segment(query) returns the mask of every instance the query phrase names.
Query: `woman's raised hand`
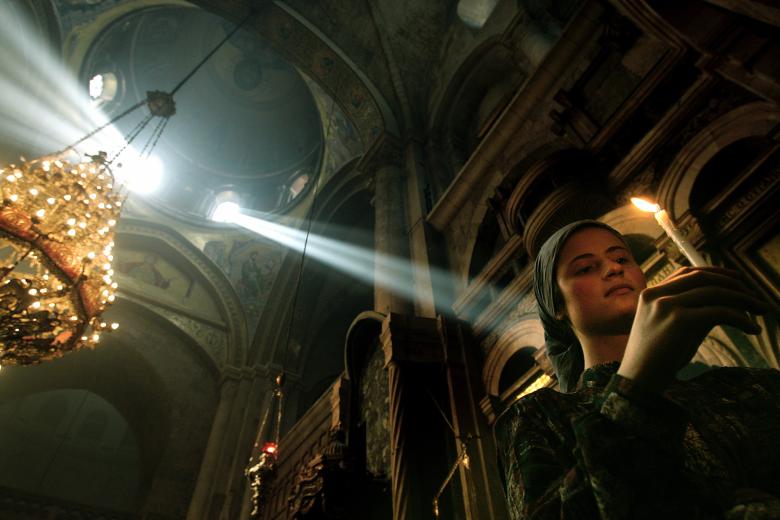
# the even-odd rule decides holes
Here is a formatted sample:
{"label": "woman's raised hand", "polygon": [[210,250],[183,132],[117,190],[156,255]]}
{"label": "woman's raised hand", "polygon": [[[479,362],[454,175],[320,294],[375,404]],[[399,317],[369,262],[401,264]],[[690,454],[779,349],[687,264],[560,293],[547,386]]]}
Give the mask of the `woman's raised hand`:
{"label": "woman's raised hand", "polygon": [[764,314],[768,309],[768,305],[752,293],[745,285],[736,271],[717,267],[686,267],[678,270],[660,284],[642,291],[624,355],[618,372],[621,376],[634,380],[636,384],[645,389],[660,392],[672,381],[677,371],[689,362],[708,333],[717,325],[728,325],[736,327],[750,334],[757,334],[761,330],[748,316],[745,311],[756,314]]}

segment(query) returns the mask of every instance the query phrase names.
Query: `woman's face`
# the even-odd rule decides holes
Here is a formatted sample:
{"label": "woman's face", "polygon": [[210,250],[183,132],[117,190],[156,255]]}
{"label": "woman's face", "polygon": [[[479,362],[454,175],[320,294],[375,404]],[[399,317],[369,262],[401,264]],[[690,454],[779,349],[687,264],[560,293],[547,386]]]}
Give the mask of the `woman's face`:
{"label": "woman's face", "polygon": [[588,227],[575,232],[564,245],[559,254],[556,269],[556,277],[566,308],[559,310],[558,319],[567,319],[577,332],[591,336],[629,334],[636,310],[639,294],[646,286],[646,281],[643,273],[622,241],[610,231],[596,227]]}

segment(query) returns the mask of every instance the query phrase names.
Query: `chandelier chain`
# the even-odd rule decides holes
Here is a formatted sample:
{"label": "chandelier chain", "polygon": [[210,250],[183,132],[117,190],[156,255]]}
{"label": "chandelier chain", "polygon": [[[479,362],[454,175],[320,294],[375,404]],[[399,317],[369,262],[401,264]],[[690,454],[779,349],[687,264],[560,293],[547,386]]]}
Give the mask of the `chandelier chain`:
{"label": "chandelier chain", "polygon": [[93,130],[75,142],[61,150],[57,155],[60,155],[68,150],[75,149],[75,147],[109,126],[115,123],[140,107],[146,103],[146,100],[142,100],[127,109],[103,125]]}
{"label": "chandelier chain", "polygon": [[[171,100],[176,92],[178,92],[195,73],[255,14],[255,10],[250,10],[243,20],[238,24],[206,55],[197,64],[189,73],[180,80],[167,96]],[[91,131],[73,143],[58,152],[58,156],[69,150],[73,150],[77,146],[106,128],[117,122],[144,105],[150,105],[150,99],[146,98],[136,103],[104,124]],[[152,114],[144,118],[140,124],[134,129],[126,140],[125,145],[106,163],[110,164],[118,157],[146,126],[155,115],[154,110]],[[158,125],[159,131],[156,129],[149,141],[153,140],[153,144],[149,149],[147,156],[151,154],[151,149],[153,149],[160,137],[166,125],[162,125]],[[168,117],[162,117],[167,121]]]}
{"label": "chandelier chain", "polygon": [[130,145],[135,139],[139,135],[154,116],[154,115],[150,113],[141,120],[130,132],[125,140],[125,144],[117,151],[111,159],[107,161],[107,164],[112,164]]}
{"label": "chandelier chain", "polygon": [[158,123],[154,130],[152,134],[142,149],[138,154],[142,157],[146,157],[148,158],[151,154],[163,132],[166,125],[169,120],[168,118],[162,118]]}

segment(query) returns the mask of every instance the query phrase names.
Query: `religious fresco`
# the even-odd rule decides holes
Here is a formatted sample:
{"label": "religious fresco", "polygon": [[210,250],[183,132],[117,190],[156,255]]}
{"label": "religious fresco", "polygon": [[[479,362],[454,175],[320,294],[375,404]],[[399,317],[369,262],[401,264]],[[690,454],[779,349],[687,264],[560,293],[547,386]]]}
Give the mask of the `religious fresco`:
{"label": "religious fresco", "polygon": [[264,309],[274,281],[281,265],[282,251],[280,247],[271,245],[254,240],[215,240],[207,242],[204,248],[204,254],[216,264],[224,273],[236,291],[246,313],[248,329],[251,333],[255,329]]}
{"label": "religious fresco", "polygon": [[115,264],[115,268],[118,272],[144,284],[166,292],[175,297],[190,298],[194,284],[193,278],[187,275],[162,258],[156,253],[150,251],[124,250],[118,254],[119,258]]}
{"label": "religious fresco", "polygon": [[131,249],[123,247],[121,243],[116,252],[114,267],[119,276],[117,280],[121,290],[126,290],[129,294],[166,301],[166,305],[181,306],[205,317],[216,318],[220,313],[218,306],[205,285],[194,277],[176,266],[177,262],[149,249]]}

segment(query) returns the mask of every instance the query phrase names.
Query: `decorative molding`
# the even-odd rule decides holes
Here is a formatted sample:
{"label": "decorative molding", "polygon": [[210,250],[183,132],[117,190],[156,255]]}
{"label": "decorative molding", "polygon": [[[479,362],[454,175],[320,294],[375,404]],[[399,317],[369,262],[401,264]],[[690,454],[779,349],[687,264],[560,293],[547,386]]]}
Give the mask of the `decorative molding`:
{"label": "decorative molding", "polygon": [[722,213],[717,222],[717,229],[721,232],[727,232],[735,227],[749,211],[747,210],[752,207],[773,191],[780,180],[780,166],[776,166],[768,170],[763,176],[756,180],[752,187],[735,201],[730,204]]}

